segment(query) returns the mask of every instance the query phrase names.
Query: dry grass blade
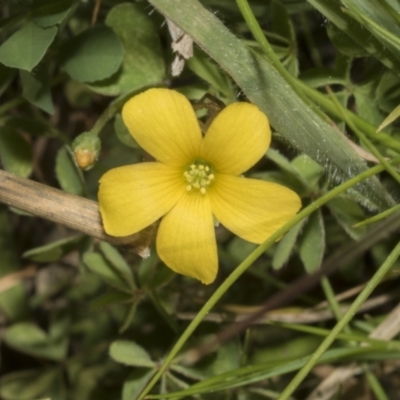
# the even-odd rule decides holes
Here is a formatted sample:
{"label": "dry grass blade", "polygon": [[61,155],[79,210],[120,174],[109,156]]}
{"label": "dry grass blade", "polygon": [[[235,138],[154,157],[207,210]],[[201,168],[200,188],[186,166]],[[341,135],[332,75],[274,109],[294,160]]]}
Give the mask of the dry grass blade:
{"label": "dry grass blade", "polygon": [[[281,309],[268,312],[260,319],[253,321],[253,324],[264,324],[271,321],[298,324],[308,324],[320,322],[334,318],[334,315],[331,310],[306,309],[302,310],[295,310],[288,308],[290,309]],[[239,322],[245,320],[249,313],[234,312],[232,308],[230,313],[209,313],[204,319],[204,321],[210,321],[218,323],[235,322]],[[358,313],[362,313],[383,305],[392,300],[392,296],[384,294],[367,300],[357,312]],[[184,320],[192,320],[196,315],[195,313],[184,312],[176,314],[178,318]],[[348,310],[349,306],[342,306],[340,309],[341,313],[345,313]]]}

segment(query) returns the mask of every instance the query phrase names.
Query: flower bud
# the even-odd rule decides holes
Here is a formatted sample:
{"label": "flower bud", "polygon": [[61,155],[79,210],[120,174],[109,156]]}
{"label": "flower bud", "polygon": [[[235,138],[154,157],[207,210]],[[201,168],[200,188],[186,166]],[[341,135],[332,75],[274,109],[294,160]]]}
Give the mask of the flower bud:
{"label": "flower bud", "polygon": [[79,168],[86,171],[91,169],[97,161],[101,148],[101,142],[97,136],[91,132],[83,132],[73,141],[72,146],[72,150],[74,157],[75,161]]}

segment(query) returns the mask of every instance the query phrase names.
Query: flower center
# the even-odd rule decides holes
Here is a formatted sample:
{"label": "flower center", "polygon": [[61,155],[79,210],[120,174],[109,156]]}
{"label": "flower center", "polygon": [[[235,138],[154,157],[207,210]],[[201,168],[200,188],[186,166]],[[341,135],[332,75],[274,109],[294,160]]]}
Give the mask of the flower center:
{"label": "flower center", "polygon": [[202,161],[196,161],[190,165],[184,173],[184,176],[188,184],[186,187],[187,192],[193,189],[197,189],[203,194],[205,194],[209,185],[215,180],[215,176],[212,172],[211,167]]}

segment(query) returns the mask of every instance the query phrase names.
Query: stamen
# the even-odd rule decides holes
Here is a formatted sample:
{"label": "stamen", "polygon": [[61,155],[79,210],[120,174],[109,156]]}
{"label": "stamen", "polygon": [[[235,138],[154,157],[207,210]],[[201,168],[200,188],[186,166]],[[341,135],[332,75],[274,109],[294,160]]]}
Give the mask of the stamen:
{"label": "stamen", "polygon": [[190,191],[194,188],[199,190],[201,194],[206,194],[209,185],[215,180],[215,176],[212,172],[212,168],[208,165],[201,161],[197,161],[193,164],[191,164],[189,168],[183,174],[188,184],[186,187],[186,191]]}

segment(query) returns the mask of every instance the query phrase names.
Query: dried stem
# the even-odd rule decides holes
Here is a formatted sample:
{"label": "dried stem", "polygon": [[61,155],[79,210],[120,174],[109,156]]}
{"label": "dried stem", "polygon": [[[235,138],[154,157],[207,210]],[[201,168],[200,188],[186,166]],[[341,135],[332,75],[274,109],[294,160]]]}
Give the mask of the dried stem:
{"label": "dried stem", "polygon": [[22,178],[2,170],[0,170],[0,202],[19,209],[37,216],[68,227],[96,238],[107,241],[118,246],[126,246],[132,251],[144,257],[148,254],[148,247],[154,234],[155,228],[156,227],[152,226],[140,232],[127,237],[113,237],[106,234],[103,228],[97,202],[67,193],[61,190],[53,188],[31,180]]}

